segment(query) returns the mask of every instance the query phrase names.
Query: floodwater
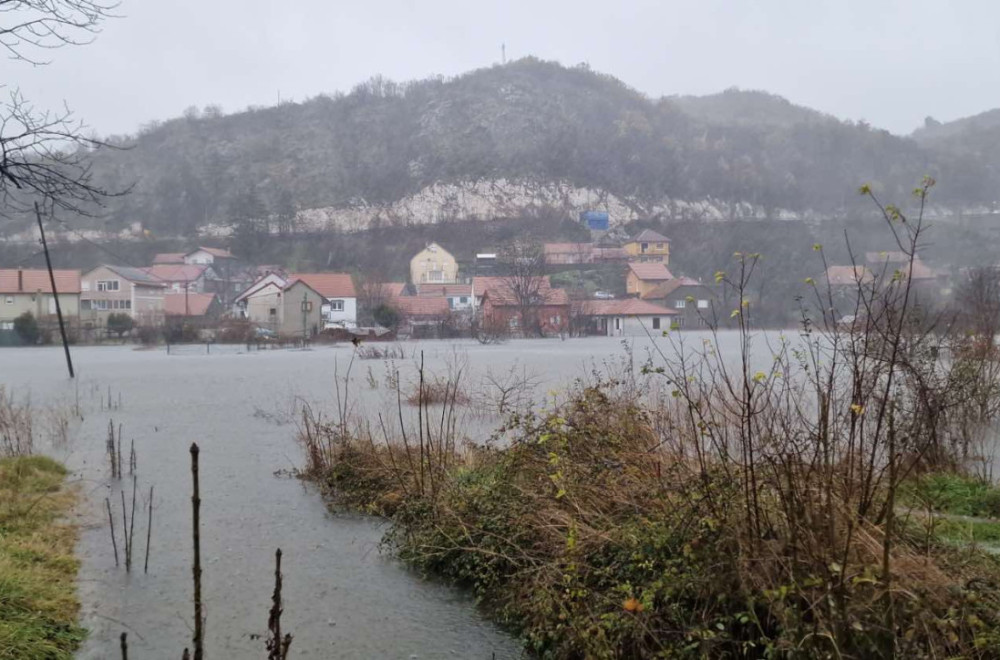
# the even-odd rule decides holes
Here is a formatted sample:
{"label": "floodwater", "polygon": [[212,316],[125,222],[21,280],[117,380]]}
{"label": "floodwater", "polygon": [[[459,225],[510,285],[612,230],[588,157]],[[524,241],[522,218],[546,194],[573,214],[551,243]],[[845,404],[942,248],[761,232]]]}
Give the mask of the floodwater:
{"label": "floodwater", "polygon": [[[37,405],[80,405],[84,420],[73,427],[68,445],[54,452],[70,466],[83,496],[78,508],[81,622],[91,633],[77,657],[88,659],[117,657],[118,635],[126,631],[133,657],[178,658],[191,639],[191,483],[189,445],[196,441],[201,447],[201,533],[207,652],[214,658],[261,657],[273,582],[274,550],[283,549],[284,601],[283,629],[293,635],[292,653],[299,658],[519,658],[519,642],[484,619],[466,592],[422,578],[379,551],[384,523],[370,517],[330,513],[317,493],[286,472],[303,464],[294,422],[301,403],[332,414],[335,409],[335,372],[345,377],[353,349],[347,345],[306,350],[280,350],[245,353],[235,347],[136,350],[133,346],[73,348],[77,381],[68,381],[61,348],[0,349],[0,382]],[[527,375],[538,396],[624,359],[623,342],[610,337],[566,340],[530,340],[485,347],[474,342],[407,342],[403,359],[355,361],[351,369],[351,406],[358,414],[395,416],[395,399],[384,382],[399,369],[401,382],[412,382],[421,351],[430,373],[444,373],[449,365],[464,364],[467,380],[513,372]],[[131,507],[132,488],[128,473],[128,452],[134,438],[138,489],[132,573],[115,566],[104,499],[111,498],[116,518],[121,516],[120,484],[112,481],[105,445],[109,420],[123,426],[126,499]],[[149,573],[143,574],[148,490],[155,487]],[[644,356],[650,340],[633,340],[637,362]],[[120,518],[116,520],[118,552],[124,554]],[[115,409],[105,410],[109,389]],[[700,345],[698,332],[687,335]]]}

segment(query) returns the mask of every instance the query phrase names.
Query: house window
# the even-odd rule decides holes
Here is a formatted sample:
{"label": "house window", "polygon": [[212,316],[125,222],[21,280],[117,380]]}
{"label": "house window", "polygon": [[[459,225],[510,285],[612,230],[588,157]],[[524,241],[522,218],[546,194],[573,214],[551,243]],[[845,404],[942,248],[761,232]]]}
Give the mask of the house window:
{"label": "house window", "polygon": [[648,249],[648,245],[650,244],[643,242],[645,243],[641,243],[641,250],[642,252],[646,252]]}
{"label": "house window", "polygon": [[92,300],[91,303],[92,309],[102,311],[108,309],[108,300]]}
{"label": "house window", "polygon": [[656,244],[656,248],[661,251],[664,247],[664,243],[661,242]]}
{"label": "house window", "polygon": [[81,300],[80,303],[80,309],[86,311],[91,310],[91,301],[89,300]]}
{"label": "house window", "polygon": [[12,296],[7,296],[5,299],[5,303],[9,305],[14,303],[14,297]]}
{"label": "house window", "polygon": [[276,316],[276,308],[269,308],[269,316]]}
{"label": "house window", "polygon": [[453,298],[448,298],[449,308],[454,310],[455,306],[455,299]]}
{"label": "house window", "polygon": [[560,315],[556,315],[551,317],[550,318],[550,324],[554,326],[558,326],[560,324],[561,320],[561,319]]}
{"label": "house window", "polygon": [[686,300],[684,299],[679,299],[674,302],[674,307],[677,309],[685,309],[686,307]]}
{"label": "house window", "polygon": [[13,330],[14,326],[13,322],[0,322],[0,330]]}
{"label": "house window", "polygon": [[97,281],[97,291],[119,291],[119,280],[107,280],[103,281]]}
{"label": "house window", "polygon": [[343,312],[344,310],[345,304],[344,300],[330,300],[330,311],[335,312]]}
{"label": "house window", "polygon": [[709,301],[706,299],[699,299],[697,303],[697,308],[700,309],[707,309],[709,306]]}
{"label": "house window", "polygon": [[615,330],[620,330],[621,328],[621,319],[617,317],[615,319]]}
{"label": "house window", "polygon": [[677,328],[683,328],[685,324],[685,320],[683,316],[680,316],[672,322]]}
{"label": "house window", "polygon": [[467,304],[468,302],[468,297],[464,296],[463,296],[459,298],[461,304]]}
{"label": "house window", "polygon": [[655,316],[652,320],[652,327],[655,331],[656,330],[660,329],[660,318]]}
{"label": "house window", "polygon": [[427,275],[429,281],[434,282],[443,282],[444,278],[444,274],[442,270],[430,270]]}

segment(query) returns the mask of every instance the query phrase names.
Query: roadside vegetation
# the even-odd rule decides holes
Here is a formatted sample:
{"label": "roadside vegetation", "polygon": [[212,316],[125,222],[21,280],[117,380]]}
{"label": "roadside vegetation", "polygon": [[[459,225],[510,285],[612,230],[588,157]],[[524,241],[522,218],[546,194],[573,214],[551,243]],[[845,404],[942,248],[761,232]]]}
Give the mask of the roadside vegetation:
{"label": "roadside vegetation", "polygon": [[74,492],[62,485],[67,471],[56,462],[43,456],[0,457],[0,658],[23,660],[69,659],[86,634],[76,623],[79,605],[74,585],[78,564],[73,554],[76,531],[63,519],[74,503]]}
{"label": "roadside vegetation", "polygon": [[38,410],[0,387],[0,659],[25,660],[70,658],[86,632],[76,624],[79,605],[75,585],[78,563],[73,555],[76,531],[65,519],[75,501],[75,493],[64,485],[66,469],[50,458],[34,455],[36,438],[47,433],[54,442],[65,441],[68,420],[59,410]]}
{"label": "roadside vegetation", "polygon": [[[495,619],[521,634],[529,653],[542,658],[692,657],[804,658],[939,657],[992,658],[1000,654],[1000,562],[979,544],[1000,540],[994,522],[942,514],[992,515],[996,495],[983,473],[1000,402],[995,336],[968,318],[963,325],[929,317],[901,267],[858,284],[847,306],[811,281],[804,284],[801,337],[768,347],[751,331],[753,310],[746,297],[761,257],[738,252],[733,270],[715,276],[737,302],[729,315],[742,344],[738,355],[721,355],[713,338],[698,346],[684,346],[684,335],[665,335],[650,355],[578,382],[556,405],[510,409],[492,438],[472,443],[454,427],[456,402],[420,406],[416,429],[402,413],[357,421],[344,412],[329,422],[305,412],[301,433],[309,459],[307,472],[342,505],[390,517],[385,545],[416,569],[470,587]],[[923,235],[922,212],[908,218],[866,189],[902,250],[913,259]],[[916,190],[920,209],[933,181]]]}

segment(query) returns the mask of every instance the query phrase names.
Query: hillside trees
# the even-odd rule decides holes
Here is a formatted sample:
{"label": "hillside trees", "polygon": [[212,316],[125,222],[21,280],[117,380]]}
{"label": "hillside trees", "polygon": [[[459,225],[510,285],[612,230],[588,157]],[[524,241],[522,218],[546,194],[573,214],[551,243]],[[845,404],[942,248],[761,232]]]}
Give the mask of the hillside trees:
{"label": "hillside trees", "polygon": [[[110,194],[91,175],[89,152],[102,143],[84,135],[83,126],[68,109],[53,111],[38,108],[15,87],[0,85],[0,91],[8,96],[0,105],[0,213],[8,216],[29,210],[35,200],[46,206],[86,214],[90,213]],[[103,21],[110,17],[116,4],[102,0],[7,0],[0,3],[0,49],[9,59],[26,66],[44,65],[49,51],[66,46],[86,45],[95,37]]]}
{"label": "hillside trees", "polygon": [[[300,209],[392,203],[435,183],[483,180],[562,182],[622,197],[640,211],[670,200],[711,200],[749,203],[774,215],[778,209],[843,214],[870,212],[851,193],[858,179],[868,179],[886,195],[905,197],[911,181],[928,172],[943,182],[937,198],[940,203],[976,204],[991,199],[1000,179],[1000,168],[976,167],[971,145],[949,151],[935,142],[926,146],[859,123],[843,122],[759,93],[732,91],[700,104],[680,99],[649,99],[610,76],[529,58],[447,79],[433,78],[398,85],[377,76],[346,93],[226,115],[213,111],[167,121],[122,142],[134,148],[91,155],[93,178],[106,188],[134,183],[145,223],[160,234],[188,234],[192,225],[228,223],[231,204],[250,186],[273,214],[278,207]],[[115,221],[124,225],[136,212],[120,213],[130,200],[115,200],[111,207]]]}

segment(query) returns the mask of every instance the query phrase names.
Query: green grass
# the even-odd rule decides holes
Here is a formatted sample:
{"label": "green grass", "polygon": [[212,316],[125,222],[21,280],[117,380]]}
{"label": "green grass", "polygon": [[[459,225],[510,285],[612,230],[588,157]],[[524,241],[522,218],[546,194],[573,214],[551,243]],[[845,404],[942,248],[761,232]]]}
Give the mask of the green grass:
{"label": "green grass", "polygon": [[79,606],[74,585],[79,562],[72,556],[76,530],[62,519],[74,502],[74,493],[63,486],[66,469],[47,457],[32,456],[0,459],[0,660],[48,660],[69,659],[86,634],[76,623]]}
{"label": "green grass", "polygon": [[903,484],[900,492],[902,504],[917,508],[925,508],[929,506],[934,512],[966,516],[1000,518],[1000,489],[979,479],[952,473],[936,473],[918,477]]}

